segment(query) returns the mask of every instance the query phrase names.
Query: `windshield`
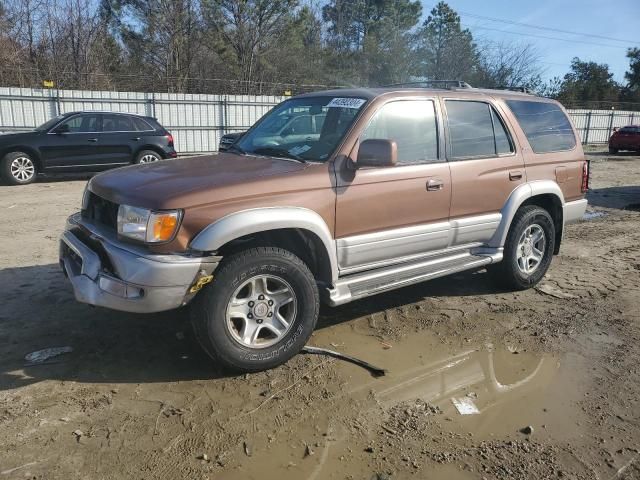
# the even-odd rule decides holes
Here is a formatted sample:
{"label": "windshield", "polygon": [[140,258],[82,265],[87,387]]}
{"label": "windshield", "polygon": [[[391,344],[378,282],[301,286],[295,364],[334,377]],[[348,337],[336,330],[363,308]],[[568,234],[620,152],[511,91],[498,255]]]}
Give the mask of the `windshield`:
{"label": "windshield", "polygon": [[47,131],[64,118],[64,115],[60,115],[58,116],[53,118],[44,123],[35,129],[35,131]]}
{"label": "windshield", "polygon": [[366,99],[350,97],[306,97],[288,100],[275,107],[267,114],[235,144],[235,149],[244,153],[323,162],[330,156],[339,144],[356,117],[366,103]]}

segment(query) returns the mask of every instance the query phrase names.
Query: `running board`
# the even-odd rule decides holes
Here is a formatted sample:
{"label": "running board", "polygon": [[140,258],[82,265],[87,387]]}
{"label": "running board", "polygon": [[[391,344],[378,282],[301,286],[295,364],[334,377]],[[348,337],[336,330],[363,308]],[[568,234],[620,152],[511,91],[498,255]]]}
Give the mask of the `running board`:
{"label": "running board", "polygon": [[351,275],[339,279],[335,284],[334,288],[327,289],[327,303],[332,306],[342,305],[351,301],[394,289],[467,270],[479,268],[492,263],[496,263],[502,260],[502,250],[473,254],[469,251],[448,256],[388,267]]}

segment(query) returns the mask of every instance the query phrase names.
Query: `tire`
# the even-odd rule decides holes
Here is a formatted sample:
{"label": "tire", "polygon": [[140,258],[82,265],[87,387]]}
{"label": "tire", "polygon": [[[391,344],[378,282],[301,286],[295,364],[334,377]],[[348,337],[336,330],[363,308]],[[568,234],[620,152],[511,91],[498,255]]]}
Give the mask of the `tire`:
{"label": "tire", "polygon": [[[520,208],[515,215],[508,233],[504,249],[504,256],[502,261],[489,269],[494,280],[501,286],[510,290],[523,290],[535,286],[544,276],[551,262],[555,245],[555,229],[553,220],[548,212],[542,208],[532,205],[528,205]],[[525,259],[523,255],[536,255],[537,251],[542,251],[541,257],[536,263],[532,257]],[[533,243],[526,243],[528,233],[532,234]],[[542,242],[535,240],[541,231],[543,235]]]}
{"label": "tire", "polygon": [[[285,250],[272,247],[257,247],[233,254],[225,258],[214,274],[214,280],[201,291],[192,302],[190,314],[195,336],[206,353],[223,368],[240,372],[253,372],[273,368],[284,363],[300,351],[315,329],[319,312],[319,295],[315,280],[307,265],[296,256]],[[289,323],[287,327],[276,318],[283,318]],[[293,299],[287,303],[287,295]]]}
{"label": "tire", "polygon": [[162,156],[156,152],[152,150],[141,150],[136,156],[134,163],[139,164],[149,163],[153,163],[162,160]]}
{"label": "tire", "polygon": [[36,163],[30,155],[23,152],[12,152],[5,155],[2,159],[0,166],[2,175],[7,182],[11,185],[25,185],[31,183],[35,180],[38,171]]}
{"label": "tire", "polygon": [[609,149],[608,149],[610,154],[617,154],[619,150],[619,149],[613,147],[609,147]]}

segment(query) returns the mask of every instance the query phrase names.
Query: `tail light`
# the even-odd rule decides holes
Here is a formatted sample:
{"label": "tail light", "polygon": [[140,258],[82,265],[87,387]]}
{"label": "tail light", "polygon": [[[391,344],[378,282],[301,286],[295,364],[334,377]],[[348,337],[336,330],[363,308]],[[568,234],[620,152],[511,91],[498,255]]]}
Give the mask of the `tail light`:
{"label": "tail light", "polygon": [[168,146],[170,147],[174,147],[174,140],[173,136],[169,133],[168,132],[165,136],[168,142]]}
{"label": "tail light", "polygon": [[582,176],[582,180],[581,189],[582,193],[586,193],[589,189],[589,162],[585,161],[583,165]]}

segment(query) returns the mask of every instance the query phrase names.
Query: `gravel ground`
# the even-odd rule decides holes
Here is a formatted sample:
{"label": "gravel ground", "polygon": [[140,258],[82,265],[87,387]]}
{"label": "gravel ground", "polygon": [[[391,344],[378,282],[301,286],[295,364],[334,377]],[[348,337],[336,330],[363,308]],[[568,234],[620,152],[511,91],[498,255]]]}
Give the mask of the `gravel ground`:
{"label": "gravel ground", "polygon": [[[0,186],[0,291],[4,292],[0,321],[0,478],[68,479],[167,478],[226,479],[534,479],[559,478],[587,479],[640,478],[640,156],[625,154],[610,156],[597,148],[590,150],[593,176],[588,220],[569,227],[561,251],[538,288],[516,293],[495,289],[482,270],[433,281],[324,311],[311,344],[343,351],[388,369],[388,375],[376,379],[357,366],[321,356],[299,355],[283,367],[253,375],[227,376],[204,357],[192,337],[183,311],[152,315],[121,314],[76,303],[57,263],[57,241],[67,215],[77,210],[86,179],[46,179],[25,187]],[[23,356],[38,349],[67,346],[74,350],[41,365],[29,365]],[[453,403],[475,409],[475,414],[461,415]]]}

